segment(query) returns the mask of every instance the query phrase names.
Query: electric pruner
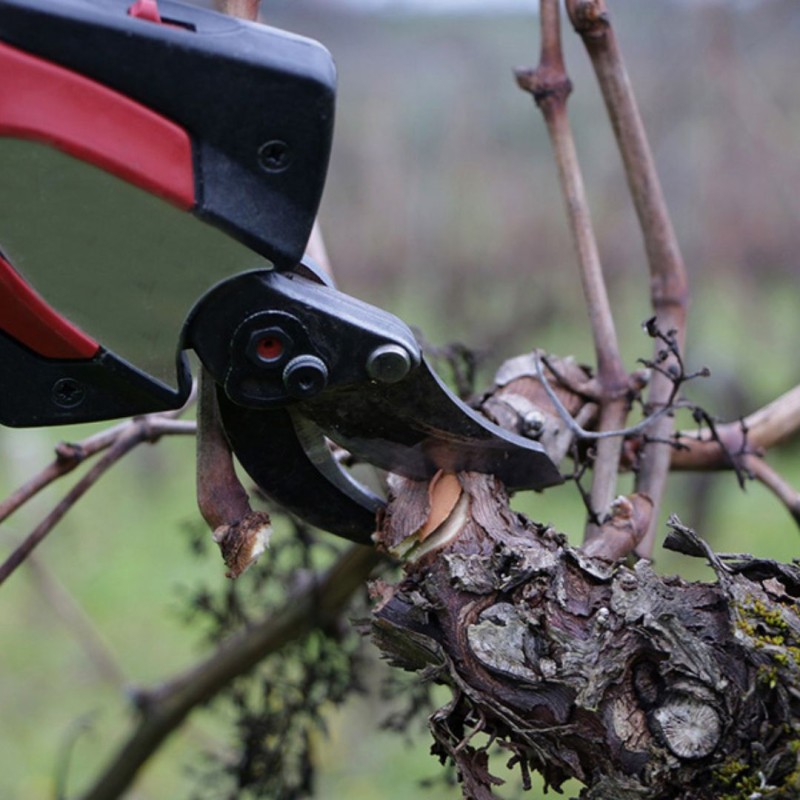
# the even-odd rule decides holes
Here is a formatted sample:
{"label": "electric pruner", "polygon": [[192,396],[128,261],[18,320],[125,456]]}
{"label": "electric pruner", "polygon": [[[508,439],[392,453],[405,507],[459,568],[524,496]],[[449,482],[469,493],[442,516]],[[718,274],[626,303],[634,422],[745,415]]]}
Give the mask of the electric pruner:
{"label": "electric pruner", "polygon": [[[0,422],[12,426],[42,426],[99,420],[181,407],[192,386],[187,351],[194,351],[216,383],[221,420],[232,449],[246,471],[268,496],[318,527],[356,541],[369,541],[382,500],[355,480],[332,454],[329,440],[371,464],[421,481],[441,469],[495,473],[510,490],[539,489],[560,482],[559,472],[538,443],[502,430],[456,398],[430,367],[410,329],[395,316],[340,292],[303,254],[321,198],[332,140],[336,74],[328,51],[312,40],[166,0],[0,0],[0,144],[25,144],[41,160],[48,156],[92,166],[163,200],[215,228],[248,249],[254,268],[241,272],[224,257],[215,258],[210,276],[184,264],[155,271],[148,262],[114,273],[115,283],[131,286],[109,300],[98,288],[103,276],[66,273],[58,250],[43,253],[44,267],[29,266],[25,252],[8,249],[5,213],[0,216]],[[105,345],[132,304],[153,340],[177,317],[177,333],[171,344],[174,381]],[[77,285],[90,312],[104,311],[112,326],[95,330],[86,308],[74,314],[68,301],[49,296],[57,281],[71,289]],[[18,191],[31,189],[33,209],[56,187],[55,172],[46,167]],[[17,171],[17,155],[0,165],[4,185]],[[182,309],[172,292],[195,290],[198,281],[206,281]],[[134,241],[159,240],[144,227]]]}

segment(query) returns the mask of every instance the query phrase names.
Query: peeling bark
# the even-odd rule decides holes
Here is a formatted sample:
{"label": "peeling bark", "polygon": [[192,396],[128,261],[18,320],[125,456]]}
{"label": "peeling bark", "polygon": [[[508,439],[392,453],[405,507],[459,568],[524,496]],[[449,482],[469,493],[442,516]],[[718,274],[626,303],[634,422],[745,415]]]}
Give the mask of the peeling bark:
{"label": "peeling bark", "polygon": [[405,577],[397,586],[380,585],[372,627],[373,638],[392,663],[452,687],[453,700],[431,718],[437,754],[454,759],[466,798],[492,798],[494,783],[483,748],[472,741],[479,730],[511,752],[524,771],[536,768],[556,789],[570,777],[585,783],[584,798],[693,798],[748,797],[761,786],[761,797],[796,797],[800,783],[797,770],[800,655],[800,628],[796,599],[800,594],[800,569],[740,555],[734,560],[716,557],[694,533],[673,520],[668,545],[689,555],[707,558],[717,573],[716,584],[694,583],[658,576],[645,560],[631,567],[591,557],[569,546],[564,537],[511,511],[502,485],[489,476],[467,473],[458,476],[465,498],[458,523],[443,521],[451,527],[436,549],[415,549],[407,544],[420,526],[406,526],[412,497],[427,503],[425,485],[398,482],[379,536],[380,544],[403,542],[415,560],[407,560]]}

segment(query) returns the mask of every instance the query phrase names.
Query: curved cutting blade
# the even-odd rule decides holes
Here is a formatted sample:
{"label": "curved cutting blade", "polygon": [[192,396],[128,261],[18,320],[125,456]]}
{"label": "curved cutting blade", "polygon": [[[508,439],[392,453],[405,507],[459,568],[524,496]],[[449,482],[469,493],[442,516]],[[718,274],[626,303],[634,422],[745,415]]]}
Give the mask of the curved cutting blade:
{"label": "curved cutting blade", "polygon": [[496,474],[510,491],[525,489],[539,490],[563,482],[558,469],[540,444],[502,429],[456,398],[424,359],[404,380],[391,384],[383,384],[375,381],[332,389],[302,403],[296,411],[313,420],[325,434],[357,457],[382,468],[420,481],[429,478],[439,469],[453,472],[472,471]]}
{"label": "curved cutting blade", "polygon": [[336,462],[322,433],[310,421],[300,421],[296,428],[292,412],[286,409],[254,410],[235,405],[227,397],[221,388],[217,393],[221,419],[232,449],[245,470],[266,495],[308,523],[357,543],[370,544],[372,534],[376,528],[376,514],[384,505],[382,500],[360,484]]}

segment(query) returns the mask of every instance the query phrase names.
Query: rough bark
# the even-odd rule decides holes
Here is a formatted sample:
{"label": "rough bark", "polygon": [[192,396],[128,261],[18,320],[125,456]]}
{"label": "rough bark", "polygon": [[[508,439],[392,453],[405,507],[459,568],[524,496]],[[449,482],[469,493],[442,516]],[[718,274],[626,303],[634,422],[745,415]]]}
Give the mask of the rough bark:
{"label": "rough bark", "polygon": [[431,503],[426,486],[398,480],[379,537],[382,548],[406,556],[405,578],[396,586],[380,585],[372,626],[373,638],[392,663],[452,687],[452,701],[430,718],[438,754],[456,761],[465,798],[492,799],[494,783],[486,750],[473,735],[479,731],[508,751],[524,773],[535,768],[557,789],[568,777],[583,781],[585,799],[796,797],[800,788],[798,723],[800,665],[799,568],[743,556],[719,558],[692,532],[673,520],[669,543],[675,550],[708,559],[717,574],[716,583],[692,583],[658,576],[645,560],[632,567],[589,557],[568,545],[564,537],[511,511],[503,487],[492,477],[468,473],[457,476],[463,492],[437,530],[420,533]]}

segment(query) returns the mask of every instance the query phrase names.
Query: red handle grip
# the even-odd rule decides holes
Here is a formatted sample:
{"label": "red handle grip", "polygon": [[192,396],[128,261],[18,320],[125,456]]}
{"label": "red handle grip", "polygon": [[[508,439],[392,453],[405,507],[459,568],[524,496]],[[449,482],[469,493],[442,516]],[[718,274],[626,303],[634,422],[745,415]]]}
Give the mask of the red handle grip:
{"label": "red handle grip", "polygon": [[179,126],[142,105],[92,80],[0,42],[0,135],[44,141],[80,159],[94,164],[141,188],[166,199],[185,211],[195,206],[195,188],[191,141],[187,133]]}
{"label": "red handle grip", "polygon": [[93,358],[99,350],[99,345],[48,305],[45,300],[32,289],[6,260],[0,256],[0,330],[38,354],[50,359],[74,359],[87,360]]}

